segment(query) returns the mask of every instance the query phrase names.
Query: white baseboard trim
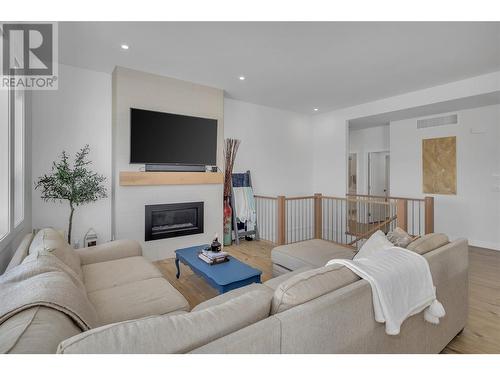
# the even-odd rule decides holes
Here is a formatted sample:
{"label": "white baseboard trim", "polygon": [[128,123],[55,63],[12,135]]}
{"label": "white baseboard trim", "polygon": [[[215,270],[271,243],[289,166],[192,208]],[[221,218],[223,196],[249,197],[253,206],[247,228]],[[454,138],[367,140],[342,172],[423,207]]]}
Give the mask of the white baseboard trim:
{"label": "white baseboard trim", "polygon": [[155,261],[162,260],[170,258],[175,258],[175,249],[158,248],[152,247],[148,247],[144,246],[143,249],[143,256],[147,258],[147,259],[151,261]]}
{"label": "white baseboard trim", "polygon": [[496,243],[483,241],[473,240],[469,240],[469,245],[493,250],[500,251],[500,244]]}

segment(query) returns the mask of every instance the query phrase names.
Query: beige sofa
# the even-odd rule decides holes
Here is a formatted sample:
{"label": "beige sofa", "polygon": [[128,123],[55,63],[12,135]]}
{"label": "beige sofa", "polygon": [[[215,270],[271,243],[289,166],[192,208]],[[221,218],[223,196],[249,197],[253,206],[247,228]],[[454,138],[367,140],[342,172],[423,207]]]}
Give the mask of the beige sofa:
{"label": "beige sofa", "polygon": [[330,260],[335,258],[348,259],[353,257],[354,253],[352,249],[335,243],[319,239],[314,239],[306,241],[293,243],[276,247],[272,250],[271,256],[272,260],[272,273],[274,277],[282,275],[300,268],[315,268],[323,266]]}
{"label": "beige sofa", "polygon": [[[310,263],[314,259],[323,262],[322,257],[332,249],[331,244],[326,242],[306,242],[273,250],[273,260],[286,261],[287,256],[293,257],[294,265],[281,275],[262,284],[255,284],[220,295],[198,305],[190,312],[175,310],[172,314],[156,315],[98,327],[61,340],[57,348],[58,353],[68,354],[73,353],[438,353],[465,327],[467,315],[467,292],[468,248],[467,241],[460,240],[449,243],[436,240],[437,236],[431,236],[419,242],[413,250],[422,254],[429,262],[438,297],[445,307],[447,314],[437,326],[424,321],[423,312],[405,320],[400,335],[388,336],[383,325],[374,321],[371,291],[369,284],[344,267]],[[310,255],[315,252],[323,255],[316,257]]]}
{"label": "beige sofa", "polygon": [[284,259],[283,250],[295,260],[298,268],[260,285],[252,285],[218,296],[195,307],[192,312],[170,316],[158,316],[101,327],[78,335],[63,341],[58,348],[58,353],[438,353],[465,327],[467,314],[468,245],[464,239],[448,243],[437,240],[437,236],[428,236],[417,243],[413,250],[422,254],[429,262],[439,299],[445,307],[447,314],[437,326],[424,321],[423,313],[412,316],[403,324],[401,334],[388,337],[383,324],[377,323],[374,318],[370,285],[344,267],[334,266],[327,267],[301,263],[296,260],[311,262],[311,250],[321,248],[320,253],[325,253],[332,244],[317,242],[306,242],[273,251],[273,259]]}
{"label": "beige sofa", "polygon": [[[158,269],[142,255],[141,246],[135,241],[125,240],[115,241],[89,248],[74,250],[68,246],[63,237],[55,230],[49,228],[39,231],[35,236],[31,234],[26,236],[14,255],[3,276],[27,259],[37,255],[40,251],[47,250],[56,253],[58,258],[71,268],[84,285],[88,300],[81,302],[88,304],[87,308],[95,312],[97,318],[96,327],[113,323],[155,315],[171,314],[189,310],[189,305],[185,298],[163,278]],[[68,315],[55,309],[40,304],[21,311],[8,319],[0,325],[0,353],[55,353],[59,343],[63,340],[81,333],[82,329],[76,325]]]}

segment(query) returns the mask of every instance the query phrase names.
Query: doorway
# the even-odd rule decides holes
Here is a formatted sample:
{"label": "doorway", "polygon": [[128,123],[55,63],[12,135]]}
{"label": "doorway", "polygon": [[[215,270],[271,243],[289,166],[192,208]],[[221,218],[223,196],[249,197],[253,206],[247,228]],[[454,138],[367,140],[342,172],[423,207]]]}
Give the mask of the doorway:
{"label": "doorway", "polygon": [[349,177],[348,186],[348,192],[351,194],[356,194],[357,192],[357,154],[355,153],[350,153],[349,156],[348,173]]}
{"label": "doorway", "polygon": [[[353,195],[357,194],[357,185],[358,181],[357,174],[357,153],[349,153],[348,174],[348,193]],[[351,226],[351,222],[355,221],[357,216],[357,206],[356,201],[352,201],[348,200],[347,203],[349,229]]]}
{"label": "doorway", "polygon": [[[377,196],[383,198],[389,197],[390,165],[390,155],[388,151],[380,151],[376,152],[368,152],[368,194],[372,196]],[[369,222],[379,222],[385,220],[387,215],[385,211],[380,209],[380,205],[370,205],[368,214],[369,218]]]}

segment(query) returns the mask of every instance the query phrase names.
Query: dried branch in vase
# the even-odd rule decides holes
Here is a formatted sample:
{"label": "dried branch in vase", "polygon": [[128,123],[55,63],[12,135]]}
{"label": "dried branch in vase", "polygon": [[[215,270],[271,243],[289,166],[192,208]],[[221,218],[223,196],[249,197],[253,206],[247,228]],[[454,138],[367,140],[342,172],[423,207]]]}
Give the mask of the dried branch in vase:
{"label": "dried branch in vase", "polygon": [[231,193],[232,174],[234,163],[238,149],[239,145],[241,141],[237,139],[232,139],[228,138],[230,139],[225,139],[224,155],[225,163],[224,188],[224,197],[229,197]]}

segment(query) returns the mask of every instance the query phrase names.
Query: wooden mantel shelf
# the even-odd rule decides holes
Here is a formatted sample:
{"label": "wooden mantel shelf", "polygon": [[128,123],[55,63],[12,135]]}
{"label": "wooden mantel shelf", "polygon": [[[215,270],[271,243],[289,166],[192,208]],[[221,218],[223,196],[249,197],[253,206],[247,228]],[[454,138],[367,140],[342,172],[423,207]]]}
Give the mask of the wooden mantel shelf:
{"label": "wooden mantel shelf", "polygon": [[219,172],[151,172],[129,171],[120,171],[120,186],[135,186],[158,185],[183,185],[206,184],[222,184],[224,178],[223,173]]}

